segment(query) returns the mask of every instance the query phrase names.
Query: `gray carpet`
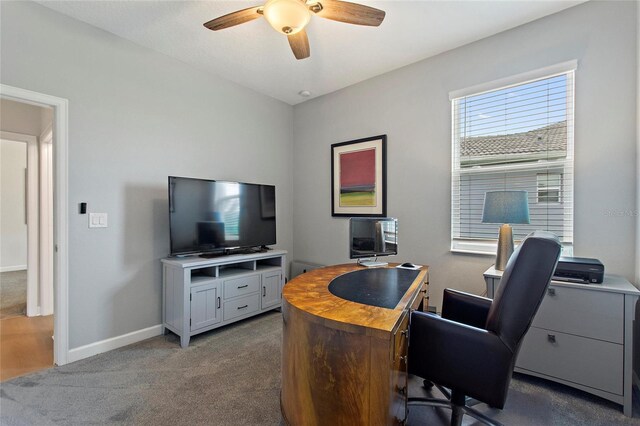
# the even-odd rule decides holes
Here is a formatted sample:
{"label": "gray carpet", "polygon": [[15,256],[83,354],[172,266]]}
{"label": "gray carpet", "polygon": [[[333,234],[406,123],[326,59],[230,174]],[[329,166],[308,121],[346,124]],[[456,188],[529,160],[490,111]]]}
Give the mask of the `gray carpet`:
{"label": "gray carpet", "polygon": [[4,272],[0,273],[0,319],[10,318],[11,317],[25,315],[26,311],[27,279],[27,270],[20,271]]}
{"label": "gray carpet", "polygon": [[[515,373],[511,382],[506,404],[503,410],[489,408],[486,404],[479,404],[473,407],[486,415],[506,425],[525,426],[556,425],[561,426],[587,425],[591,426],[640,425],[640,396],[634,388],[634,418],[625,417],[622,412],[622,406],[576,389],[531,376]],[[414,406],[409,408],[408,425],[420,425],[449,426],[451,411],[447,409],[422,406]],[[417,397],[443,398],[442,394],[434,387],[428,392],[422,386],[423,381],[412,377],[409,386],[409,396]],[[468,416],[463,416],[463,426],[482,424]]]}
{"label": "gray carpet", "polygon": [[281,313],[273,312],[193,337],[188,348],[182,350],[175,335],[161,336],[70,364],[2,383],[0,394],[0,425],[92,424],[191,425],[197,424],[226,425],[278,425],[280,421],[279,395],[280,383]]}
{"label": "gray carpet", "polygon": [[[87,359],[2,383],[0,390],[0,425],[31,425],[128,424],[151,425],[280,425],[282,421],[279,408],[280,366],[282,321],[279,312],[272,312],[194,337],[188,349],[181,349],[175,335],[161,336]],[[481,405],[477,407],[508,425],[640,425],[640,419],[628,419],[621,414],[620,406],[576,390],[539,379],[516,375],[512,383],[505,411],[493,410]],[[448,411],[417,407],[411,409],[408,424],[448,425]],[[423,391],[418,380],[412,380],[409,391],[413,395]],[[640,415],[636,398],[636,416]],[[465,424],[476,424],[466,419]]]}

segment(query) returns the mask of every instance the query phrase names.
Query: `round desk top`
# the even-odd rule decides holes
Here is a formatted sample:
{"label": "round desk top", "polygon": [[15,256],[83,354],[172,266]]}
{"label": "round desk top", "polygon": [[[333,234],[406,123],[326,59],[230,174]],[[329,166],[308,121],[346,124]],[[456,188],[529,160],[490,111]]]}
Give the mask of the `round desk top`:
{"label": "round desk top", "polygon": [[407,271],[394,268],[398,264],[391,264],[387,267],[378,269],[394,270],[404,275],[406,271],[418,273],[398,303],[392,308],[379,307],[347,300],[332,294],[329,288],[330,283],[336,278],[355,271],[371,271],[354,263],[349,263],[316,269],[296,277],[284,286],[283,293],[284,308],[294,307],[306,314],[307,319],[333,328],[350,331],[356,333],[373,333],[377,330],[387,333],[392,331],[404,310],[425,281],[428,268],[424,267],[417,271]]}

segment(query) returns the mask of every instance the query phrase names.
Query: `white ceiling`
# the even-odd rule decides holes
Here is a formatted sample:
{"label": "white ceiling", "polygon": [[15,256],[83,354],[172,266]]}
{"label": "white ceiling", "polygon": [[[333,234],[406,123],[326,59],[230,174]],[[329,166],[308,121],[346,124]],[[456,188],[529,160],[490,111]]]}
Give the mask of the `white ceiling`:
{"label": "white ceiling", "polygon": [[329,93],[400,67],[523,24],[578,4],[585,0],[558,1],[554,0],[452,1],[381,1],[363,0],[359,2],[386,11],[385,21],[378,28],[345,24],[313,16],[307,28],[311,51],[311,58],[298,61],[294,58],[285,36],[277,32],[262,18],[238,26],[215,32],[205,29],[202,24],[216,17],[244,8],[262,4],[262,0],[210,1],[42,1],[43,5],[139,44],[293,105],[307,100],[298,94],[302,90],[310,90],[312,98]]}

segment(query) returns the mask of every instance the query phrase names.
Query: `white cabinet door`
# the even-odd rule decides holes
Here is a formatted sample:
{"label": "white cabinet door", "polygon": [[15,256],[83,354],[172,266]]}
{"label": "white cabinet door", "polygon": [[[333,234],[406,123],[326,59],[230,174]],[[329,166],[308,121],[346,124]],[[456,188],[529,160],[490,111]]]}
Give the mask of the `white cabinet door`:
{"label": "white cabinet door", "polygon": [[191,288],[191,331],[209,326],[222,321],[221,306],[221,286],[219,282],[215,282],[194,287]]}
{"label": "white cabinet door", "polygon": [[281,302],[281,288],[282,274],[280,270],[265,272],[262,276],[262,288],[261,308],[265,309],[270,307],[279,305]]}

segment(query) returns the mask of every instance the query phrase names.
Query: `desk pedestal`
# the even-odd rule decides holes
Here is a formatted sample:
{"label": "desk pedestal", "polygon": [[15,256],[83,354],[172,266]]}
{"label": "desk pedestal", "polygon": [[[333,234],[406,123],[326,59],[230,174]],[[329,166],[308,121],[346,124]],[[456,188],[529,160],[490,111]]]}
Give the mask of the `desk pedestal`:
{"label": "desk pedestal", "polygon": [[334,277],[357,269],[356,265],[340,265],[312,271],[297,278],[286,285],[283,294],[283,351],[281,409],[286,423],[292,425],[372,425],[401,424],[406,418],[407,355],[409,311],[420,306],[426,294],[427,270],[423,269],[396,307],[388,309],[351,302],[332,295],[326,288]]}

